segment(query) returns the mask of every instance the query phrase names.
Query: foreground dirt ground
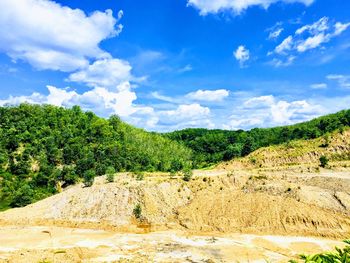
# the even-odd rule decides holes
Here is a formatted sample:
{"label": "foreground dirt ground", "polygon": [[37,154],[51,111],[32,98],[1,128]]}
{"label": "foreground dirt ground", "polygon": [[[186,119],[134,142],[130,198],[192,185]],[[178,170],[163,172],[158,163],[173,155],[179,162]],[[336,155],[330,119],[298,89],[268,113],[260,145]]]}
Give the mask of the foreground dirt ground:
{"label": "foreground dirt ground", "polygon": [[169,231],[144,234],[117,233],[109,231],[56,227],[29,227],[8,226],[0,228],[0,262],[91,262],[267,262],[285,262],[301,253],[312,253],[332,249],[335,245],[342,246],[339,242],[322,238],[256,235],[238,234],[207,236],[199,236],[189,235],[180,231]]}

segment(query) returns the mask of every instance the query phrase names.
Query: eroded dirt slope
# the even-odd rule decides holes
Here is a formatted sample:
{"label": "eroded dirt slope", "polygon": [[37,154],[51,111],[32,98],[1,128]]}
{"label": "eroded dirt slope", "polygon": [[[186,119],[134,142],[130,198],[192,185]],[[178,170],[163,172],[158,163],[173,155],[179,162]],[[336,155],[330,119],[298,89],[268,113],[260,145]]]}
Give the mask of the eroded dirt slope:
{"label": "eroded dirt slope", "polygon": [[[322,171],[318,173],[300,174],[291,172],[287,173],[258,171],[253,170],[242,173],[227,173],[226,175],[208,176],[197,175],[188,184],[180,178],[171,179],[166,176],[162,178],[147,177],[144,181],[137,181],[127,174],[121,174],[116,183],[107,183],[103,177],[99,178],[96,184],[86,189],[80,185],[72,187],[59,194],[23,208],[12,209],[0,214],[0,222],[4,225],[9,224],[32,225],[58,225],[74,227],[88,227],[104,229],[111,229],[128,232],[146,232],[158,230],[175,229],[185,230],[193,233],[200,232],[214,232],[233,233],[238,232],[267,234],[310,235],[334,237],[346,237],[350,235],[349,202],[350,174],[346,172],[341,172]],[[132,212],[137,203],[142,206],[142,219],[137,221]],[[333,173],[334,177],[341,176],[333,182],[328,179]]]}

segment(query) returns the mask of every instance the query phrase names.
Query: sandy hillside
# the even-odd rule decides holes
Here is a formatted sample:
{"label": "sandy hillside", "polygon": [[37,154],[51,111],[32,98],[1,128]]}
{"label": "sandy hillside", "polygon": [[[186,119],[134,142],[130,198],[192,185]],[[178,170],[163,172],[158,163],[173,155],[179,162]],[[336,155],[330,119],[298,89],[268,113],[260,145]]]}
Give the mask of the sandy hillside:
{"label": "sandy hillside", "polygon": [[326,156],[330,159],[332,167],[340,169],[344,166],[347,167],[350,159],[350,130],[345,130],[343,133],[335,132],[313,140],[298,140],[279,145],[261,148],[244,158],[223,163],[218,167],[223,169],[252,168],[276,168],[285,169],[288,167],[298,166],[317,167],[321,156]]}

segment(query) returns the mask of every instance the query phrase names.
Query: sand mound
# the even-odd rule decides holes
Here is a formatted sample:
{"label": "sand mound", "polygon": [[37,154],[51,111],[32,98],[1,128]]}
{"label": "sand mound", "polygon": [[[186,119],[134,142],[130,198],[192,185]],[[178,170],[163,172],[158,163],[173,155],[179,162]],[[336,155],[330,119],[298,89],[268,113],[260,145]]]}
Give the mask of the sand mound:
{"label": "sand mound", "polygon": [[[135,231],[134,227],[138,225],[151,226],[162,226],[169,222],[169,218],[173,217],[175,209],[179,206],[185,205],[188,201],[188,197],[190,193],[188,188],[184,187],[182,191],[177,191],[182,185],[178,182],[171,183],[167,182],[140,182],[124,177],[117,183],[106,183],[100,178],[99,182],[90,187],[85,187],[78,185],[70,188],[63,192],[23,208],[18,208],[9,210],[0,214],[0,221],[5,222],[14,222],[17,224],[55,224],[67,226],[77,226],[106,228],[115,227],[120,230],[131,231]],[[143,208],[142,215],[143,219],[142,222],[136,221],[133,214],[133,210],[137,204],[141,204]]]}

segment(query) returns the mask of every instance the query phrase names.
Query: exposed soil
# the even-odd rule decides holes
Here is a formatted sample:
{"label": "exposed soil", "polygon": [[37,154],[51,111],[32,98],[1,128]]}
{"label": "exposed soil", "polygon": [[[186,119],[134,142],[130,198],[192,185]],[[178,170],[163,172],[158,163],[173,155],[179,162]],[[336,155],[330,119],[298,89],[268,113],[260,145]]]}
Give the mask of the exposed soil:
{"label": "exposed soil", "polygon": [[189,236],[182,232],[177,231],[157,232],[145,234],[124,234],[108,231],[54,227],[29,227],[8,226],[0,228],[0,262],[16,262],[20,263],[37,262],[53,262],[57,263],[74,262],[196,262],[264,262],[268,259],[272,262],[285,262],[289,259],[296,257],[298,253],[313,253],[331,249],[335,246],[342,246],[342,244],[328,239],[304,237],[270,236],[244,235],[237,234],[209,236]]}

